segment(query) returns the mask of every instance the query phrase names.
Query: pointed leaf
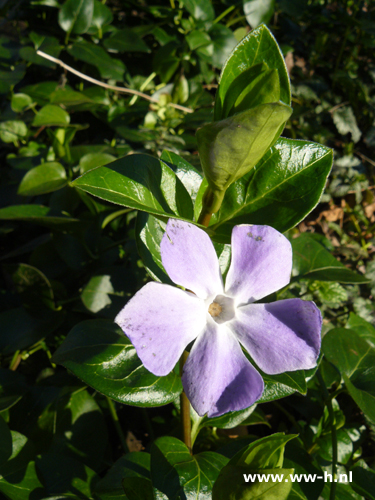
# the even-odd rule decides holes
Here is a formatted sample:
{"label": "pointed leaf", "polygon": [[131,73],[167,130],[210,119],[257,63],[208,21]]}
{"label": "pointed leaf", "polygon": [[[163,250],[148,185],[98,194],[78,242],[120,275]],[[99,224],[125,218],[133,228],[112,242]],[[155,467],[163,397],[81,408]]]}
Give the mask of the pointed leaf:
{"label": "pointed leaf", "polygon": [[65,169],[59,162],[48,162],[33,168],[26,173],[19,186],[18,190],[18,194],[25,196],[32,196],[52,192],[65,186],[68,182]]}
{"label": "pointed leaf", "polygon": [[87,320],[76,325],[68,335],[53,357],[55,362],[63,365],[74,373],[78,377],[96,390],[117,401],[126,404],[149,407],[164,405],[172,401],[178,397],[182,389],[180,378],[174,371],[164,377],[157,377],[144,368],[136,353],[135,349],[117,325],[109,321],[103,320]]}

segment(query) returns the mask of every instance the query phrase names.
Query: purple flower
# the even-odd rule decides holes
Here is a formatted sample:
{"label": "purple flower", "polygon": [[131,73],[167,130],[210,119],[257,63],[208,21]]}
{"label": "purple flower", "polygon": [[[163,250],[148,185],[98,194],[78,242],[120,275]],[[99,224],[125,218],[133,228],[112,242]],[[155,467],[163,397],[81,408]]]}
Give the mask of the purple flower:
{"label": "purple flower", "polygon": [[155,375],[164,376],[172,370],[188,344],[195,340],[184,367],[182,378],[184,390],[196,412],[201,416],[215,417],[230,411],[241,410],[250,406],[261,396],[264,386],[262,377],[246,357],[241,347],[245,348],[260,369],[267,374],[275,374],[314,367],[320,350],[321,315],[315,303],[298,299],[289,299],[263,304],[255,302],[287,285],[290,280],[292,261],[291,245],[283,235],[270,226],[240,225],[234,227],[231,240],[232,258],[224,286],[215,250],[207,233],[192,224],[170,218],[161,243],[161,256],[164,267],[173,282],[190,291],[184,291],[169,285],[153,282],[146,284],[127,304],[115,320],[132,342],[145,367]]}

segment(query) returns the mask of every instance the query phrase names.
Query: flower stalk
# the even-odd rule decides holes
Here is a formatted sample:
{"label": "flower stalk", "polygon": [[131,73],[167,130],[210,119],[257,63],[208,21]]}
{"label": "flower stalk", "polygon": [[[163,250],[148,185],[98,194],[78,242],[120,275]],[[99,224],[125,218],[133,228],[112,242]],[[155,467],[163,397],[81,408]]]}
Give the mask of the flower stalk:
{"label": "flower stalk", "polygon": [[[185,393],[186,392],[182,392],[180,396],[180,406],[182,429],[183,441],[189,450],[192,455],[191,425],[190,408],[190,403]],[[182,377],[183,368],[188,356],[188,352],[184,351],[180,359],[180,374]]]}

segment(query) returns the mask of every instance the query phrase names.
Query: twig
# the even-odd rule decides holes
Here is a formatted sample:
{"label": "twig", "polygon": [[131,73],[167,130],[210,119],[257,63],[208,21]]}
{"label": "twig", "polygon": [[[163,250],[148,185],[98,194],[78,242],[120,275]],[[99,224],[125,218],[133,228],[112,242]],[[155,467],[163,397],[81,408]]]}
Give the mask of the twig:
{"label": "twig", "polygon": [[[358,152],[356,152],[354,153],[358,155],[358,157],[359,155],[361,159],[366,161],[372,165],[373,166],[375,166],[375,162],[363,154],[364,153]],[[368,189],[370,189],[369,187]]]}
{"label": "twig", "polygon": [[[39,50],[35,52],[40,56],[49,60],[59,65],[63,68],[81,78],[94,84],[114,91],[121,92],[141,97],[151,102],[158,103],[158,100],[148,95],[136,90],[130,89],[123,87],[113,86],[102,82],[86,75],[78,71],[66,64],[62,61]],[[168,103],[168,105],[175,108],[187,113],[191,113],[195,112],[191,109],[174,103]]]}

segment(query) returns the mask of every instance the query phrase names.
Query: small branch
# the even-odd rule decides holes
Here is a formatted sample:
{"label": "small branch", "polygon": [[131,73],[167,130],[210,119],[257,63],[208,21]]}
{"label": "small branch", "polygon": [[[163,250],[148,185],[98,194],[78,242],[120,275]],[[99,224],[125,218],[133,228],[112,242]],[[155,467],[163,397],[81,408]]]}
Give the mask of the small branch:
{"label": "small branch", "polygon": [[108,402],[108,407],[110,412],[117,432],[124,452],[127,453],[129,452],[128,445],[127,447],[126,439],[121,427],[115,407],[115,406],[112,400],[107,396],[106,395],[107,404]]}
{"label": "small branch", "polygon": [[338,448],[336,431],[335,418],[331,399],[323,378],[320,372],[320,369],[318,368],[316,375],[323,392],[325,403],[327,407],[330,419],[331,434],[332,450],[332,480],[329,500],[335,500],[335,496],[336,490],[337,480],[336,476],[337,472]]}
{"label": "small branch", "polygon": [[[192,452],[191,429],[190,407],[190,403],[185,393],[186,392],[182,392],[180,398],[180,408],[182,428],[183,440],[188,449],[191,454]],[[183,367],[187,359],[189,353],[186,351],[184,351],[180,359],[180,375],[182,376]]]}
{"label": "small branch", "polygon": [[[66,64],[62,61],[39,50],[35,52],[40,56],[53,62],[59,65],[66,70],[85,80],[102,87],[111,90],[115,91],[129,94],[141,97],[151,102],[158,103],[158,100],[148,95],[136,90],[130,89],[123,87],[113,86],[102,82],[86,75],[78,71]],[[176,109],[178,109],[187,113],[191,113],[195,112],[191,109],[174,103],[168,103],[168,105]]]}

